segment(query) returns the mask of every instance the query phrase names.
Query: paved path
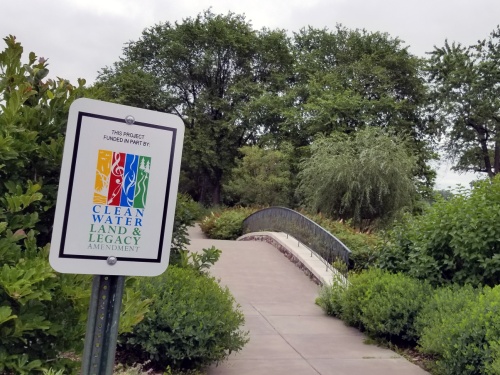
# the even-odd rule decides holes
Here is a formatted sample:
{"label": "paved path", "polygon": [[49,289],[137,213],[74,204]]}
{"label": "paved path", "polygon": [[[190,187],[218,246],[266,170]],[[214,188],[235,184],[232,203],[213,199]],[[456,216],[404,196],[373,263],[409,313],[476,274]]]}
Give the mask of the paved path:
{"label": "paved path", "polygon": [[245,315],[246,323],[244,328],[250,332],[250,341],[241,352],[230,356],[229,360],[218,366],[209,369],[209,375],[362,375],[423,375],[428,374],[417,366],[412,364],[392,351],[372,345],[364,344],[365,336],[355,329],[344,325],[342,321],[328,316],[314,303],[318,293],[318,286],[308,279],[301,270],[296,267],[277,250],[267,243],[259,241],[225,241],[204,239],[198,228],[192,228],[190,232],[191,243],[190,250],[197,251],[213,245],[222,250],[221,258],[211,269],[211,273],[220,279],[222,284],[227,285],[240,305]]}

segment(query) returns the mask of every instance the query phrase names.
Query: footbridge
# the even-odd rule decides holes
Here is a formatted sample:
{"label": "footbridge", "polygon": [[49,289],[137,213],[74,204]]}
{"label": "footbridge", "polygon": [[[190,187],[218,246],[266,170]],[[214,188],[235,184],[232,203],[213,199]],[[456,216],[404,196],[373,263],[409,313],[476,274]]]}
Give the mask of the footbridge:
{"label": "footbridge", "polygon": [[[196,251],[213,246],[222,250],[221,259],[209,270],[224,285],[228,287],[244,312],[246,321],[244,329],[249,331],[250,341],[241,352],[231,355],[227,361],[208,370],[209,375],[374,375],[423,375],[427,373],[398,354],[388,349],[366,344],[366,337],[356,329],[347,326],[340,320],[326,315],[315,303],[320,285],[331,280],[333,270],[326,266],[333,258],[348,262],[349,250],[339,241],[331,242],[321,229],[313,229],[315,235],[307,235],[304,228],[311,226],[310,220],[301,215],[297,216],[287,210],[280,212],[272,208],[266,212],[253,214],[245,222],[245,234],[238,241],[208,240],[197,226],[190,228],[190,251]],[[318,243],[326,248],[317,247]]]}

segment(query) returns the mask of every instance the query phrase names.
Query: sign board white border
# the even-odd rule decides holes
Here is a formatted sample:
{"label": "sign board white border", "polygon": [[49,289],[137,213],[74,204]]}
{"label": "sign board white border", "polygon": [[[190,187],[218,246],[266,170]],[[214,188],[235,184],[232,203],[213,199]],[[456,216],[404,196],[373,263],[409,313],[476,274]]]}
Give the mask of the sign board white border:
{"label": "sign board white border", "polygon": [[[180,168],[184,127],[182,120],[174,115],[88,99],[78,99],[70,107],[57,201],[49,261],[52,267],[58,272],[67,273],[112,275],[135,276],[155,276],[164,272],[168,265],[175,211],[175,207]],[[148,236],[148,243],[157,243],[157,250],[149,249],[149,254],[154,251],[155,256],[142,257],[136,254],[130,256],[119,254],[106,255],[91,254],[87,251],[72,248],[72,244],[78,243],[73,238],[75,230],[68,234],[68,229],[72,224],[79,205],[83,204],[80,197],[75,195],[75,174],[82,173],[81,158],[92,156],[85,154],[89,151],[83,147],[86,127],[97,121],[101,124],[109,124],[127,131],[141,131],[164,137],[168,133],[168,137],[171,141],[171,148],[163,144],[159,158],[157,152],[154,160],[156,166],[161,165],[166,186],[155,186],[156,191],[163,191],[148,210],[155,210],[155,217],[162,220],[154,225],[160,230],[153,236]],[[121,145],[127,152],[140,154],[144,150],[132,145]],[[82,232],[89,229],[81,227]]]}

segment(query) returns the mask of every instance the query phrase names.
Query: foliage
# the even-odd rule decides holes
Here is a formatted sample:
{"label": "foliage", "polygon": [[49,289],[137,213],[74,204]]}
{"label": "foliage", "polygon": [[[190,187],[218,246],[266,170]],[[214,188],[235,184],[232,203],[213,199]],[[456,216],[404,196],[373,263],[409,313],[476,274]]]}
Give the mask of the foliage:
{"label": "foliage", "polygon": [[415,342],[418,337],[414,323],[417,315],[426,302],[431,288],[427,283],[414,279],[402,274],[394,274],[378,269],[371,269],[357,274],[353,274],[349,279],[350,284],[346,289],[341,298],[341,317],[349,324],[361,327],[373,336],[383,337],[397,341]]}
{"label": "foliage", "polygon": [[[48,255],[55,200],[57,190],[68,108],[72,101],[82,94],[84,81],[80,79],[78,89],[62,79],[56,81],[44,80],[48,73],[46,60],[36,58],[35,53],[30,53],[27,64],[21,63],[23,48],[12,35],[4,39],[7,46],[0,54],[0,280],[0,373],[30,374],[44,371],[48,373],[73,369],[78,363],[60,354],[69,352],[78,353],[82,348],[90,290],[90,277],[57,273],[49,266]],[[126,331],[139,321],[147,308],[147,303],[132,287],[133,280],[128,280],[125,292],[120,330]]]}
{"label": "foliage", "polygon": [[244,146],[240,150],[244,157],[236,162],[236,166],[231,173],[231,178],[224,188],[228,200],[246,206],[254,205],[263,206],[289,206],[292,198],[291,182],[290,161],[286,151],[266,149],[255,146]]}
{"label": "foliage", "polygon": [[197,203],[189,196],[185,194],[178,194],[177,197],[172,238],[170,260],[170,264],[176,264],[181,261],[181,256],[186,250],[187,245],[189,245],[188,228],[194,224],[196,220],[200,219],[204,210],[201,205]]}
{"label": "foliage", "polygon": [[418,191],[423,194],[432,187],[435,174],[426,163],[435,156],[428,149],[424,140],[427,120],[421,113],[420,106],[426,102],[426,89],[420,72],[422,61],[409,53],[403,42],[384,33],[361,30],[351,30],[339,25],[334,30],[305,28],[293,34],[292,49],[295,59],[293,84],[285,94],[283,107],[284,119],[277,133],[296,147],[308,146],[317,134],[345,133],[351,134],[367,127],[375,127],[385,129],[409,140],[408,146],[417,159],[417,167],[412,171],[418,178]]}
{"label": "foliage", "polygon": [[206,271],[219,260],[221,251],[213,246],[207,249],[203,249],[201,254],[187,251],[189,250],[183,250],[181,253],[181,259],[178,266],[182,268],[191,268],[198,272],[202,273]]}
{"label": "foliage", "polygon": [[394,272],[404,272],[414,277],[427,280],[436,285],[452,282],[452,283],[477,285],[497,285],[500,281],[500,250],[499,245],[500,229],[497,224],[500,219],[500,176],[493,179],[477,182],[470,191],[465,190],[458,192],[448,200],[439,200],[431,206],[425,214],[419,217],[408,218],[396,226],[390,234],[388,241],[379,254],[379,266]]}
{"label": "foliage", "polygon": [[124,50],[124,58],[112,67],[104,69],[99,78],[102,93],[123,104],[145,107],[176,114],[183,119],[186,126],[185,145],[183,156],[183,169],[186,180],[192,183],[189,193],[203,203],[220,204],[221,187],[224,176],[230,172],[240,147],[253,141],[266,116],[259,116],[261,104],[253,99],[277,93],[284,85],[284,73],[291,60],[285,31],[254,30],[244,16],[232,14],[216,15],[208,10],[194,18],[186,18],[182,22],[173,24],[166,22],[144,30],[140,39],[129,43]]}
{"label": "foliage", "polygon": [[63,368],[70,366],[72,361],[58,357],[64,351],[81,349],[81,338],[84,332],[84,324],[89,296],[89,286],[88,279],[80,275],[66,275],[55,273],[48,263],[48,246],[38,248],[35,228],[38,218],[37,212],[30,213],[31,206],[42,199],[38,185],[30,185],[24,193],[19,186],[14,188],[10,183],[12,193],[0,198],[0,264],[2,264],[0,275],[0,372],[13,372],[17,374],[27,374],[42,370],[44,365],[50,362],[52,367]]}
{"label": "foliage", "polygon": [[[32,206],[38,212],[40,220],[37,224],[38,236],[41,243],[47,243],[50,239],[50,233],[54,212],[66,126],[68,109],[73,100],[83,95],[85,80],[79,80],[77,88],[61,78],[57,81],[46,79],[48,74],[47,61],[30,52],[27,64],[22,63],[23,48],[12,35],[5,38],[6,47],[0,54],[0,182],[9,181],[17,185],[25,186],[28,179],[40,185],[43,198]],[[0,197],[8,191],[5,184],[0,184]]]}
{"label": "foliage", "polygon": [[328,231],[341,241],[351,250],[350,261],[350,268],[354,271],[359,271],[370,268],[376,263],[378,256],[381,243],[381,239],[378,234],[361,232],[355,229],[347,223],[340,221],[331,219],[321,214],[312,214],[305,212],[301,213]]}
{"label": "foliage", "polygon": [[435,372],[444,375],[464,375],[497,374],[496,369],[500,360],[498,348],[500,333],[500,287],[491,288],[487,287],[482,290],[475,290],[470,287],[456,288],[445,287],[436,291],[432,298],[422,311],[418,319],[421,329],[420,350],[425,353],[430,353],[437,357]]}
{"label": "foliage", "polygon": [[347,288],[349,284],[345,275],[347,275],[347,268],[346,263],[339,261],[333,263],[333,268],[338,271],[333,273],[331,284],[323,285],[320,290],[319,295],[315,302],[319,306],[328,314],[340,318],[342,315],[342,302]]}
{"label": "foliage", "polygon": [[441,189],[439,190],[435,190],[434,194],[441,197],[442,199],[447,200],[448,200],[453,197],[454,193],[452,191],[445,189]]}
{"label": "foliage", "polygon": [[6,48],[0,53],[0,262],[0,372],[27,374],[41,371],[48,361],[56,368],[71,367],[71,360],[59,358],[60,351],[77,350],[81,345],[88,294],[88,280],[82,276],[60,275],[53,271],[48,262],[48,241],[59,174],[60,157],[63,143],[63,136],[69,103],[77,96],[83,84],[77,89],[65,81],[42,81],[48,75],[47,62],[43,59],[37,60],[35,53],[30,53],[26,65],[21,62],[23,49],[13,36],[5,37]]}
{"label": "foliage", "polygon": [[490,178],[500,172],[500,119],[499,115],[500,107],[500,27],[496,27],[488,38],[469,46],[454,43],[450,45],[447,40],[442,48],[436,47],[430,56],[427,66],[428,79],[430,84],[432,104],[430,110],[435,117],[435,125],[437,133],[445,138],[446,148],[450,155],[456,159],[455,169],[461,171],[474,171],[487,173]]}
{"label": "foliage", "polygon": [[[285,30],[254,30],[244,16],[233,14],[217,15],[208,10],[193,18],[187,18],[177,23],[161,23],[145,30],[139,39],[128,44],[120,61],[103,69],[94,90],[100,98],[125,104],[174,113],[184,120],[186,131],[182,170],[182,189],[203,203],[220,204],[221,187],[224,182],[242,202],[260,200],[266,196],[261,194],[259,198],[239,195],[245,185],[239,178],[230,176],[233,169],[238,175],[247,162],[236,163],[239,157],[238,150],[244,146],[258,145],[267,150],[279,150],[284,145],[291,145],[290,168],[279,168],[277,179],[289,189],[287,181],[281,181],[281,173],[288,170],[296,174],[298,161],[317,134],[352,133],[369,126],[388,129],[409,139],[408,145],[418,161],[413,171],[419,192],[429,192],[435,174],[426,163],[434,157],[424,142],[427,117],[422,115],[420,108],[426,99],[426,91],[420,70],[422,61],[411,55],[401,41],[386,34],[347,29],[339,25],[335,30],[303,29],[289,37]],[[259,184],[266,184],[265,180],[258,179]]]}
{"label": "foliage", "polygon": [[227,240],[233,240],[242,235],[244,219],[257,210],[252,208],[235,207],[215,213],[213,212],[202,220],[200,224],[201,229],[209,238]]}
{"label": "foliage", "polygon": [[121,350],[126,351],[129,360],[138,356],[143,360],[151,360],[152,365],[158,368],[170,366],[174,369],[185,369],[198,368],[222,361],[232,352],[239,351],[248,340],[246,334],[239,329],[244,321],[244,315],[235,307],[235,302],[227,288],[222,288],[215,279],[194,270],[171,266],[162,276],[142,279],[140,285],[141,293],[153,300],[151,310],[144,320],[136,326],[131,334],[121,336]]}
{"label": "foliage", "polygon": [[298,176],[300,182],[298,190],[306,206],[312,210],[343,219],[352,219],[355,225],[366,228],[377,219],[387,220],[392,218],[404,208],[411,208],[415,195],[415,183],[413,173],[416,166],[416,160],[400,138],[390,136],[376,128],[368,128],[357,132],[351,137],[339,134],[318,138],[311,146],[311,157],[302,162],[302,169]]}
{"label": "foliage", "polygon": [[[150,370],[146,370],[144,365],[140,364],[136,364],[131,366],[125,366],[119,363],[114,370],[114,374],[119,375],[148,375],[152,374]],[[195,370],[188,370],[184,371],[180,370],[172,370],[169,366],[163,371],[163,375],[203,375],[206,373],[201,371]],[[53,375],[59,375],[58,373]]]}
{"label": "foliage", "polygon": [[43,369],[42,371],[43,375],[64,375],[64,374],[63,370],[57,370],[57,371],[51,368],[49,369]]}

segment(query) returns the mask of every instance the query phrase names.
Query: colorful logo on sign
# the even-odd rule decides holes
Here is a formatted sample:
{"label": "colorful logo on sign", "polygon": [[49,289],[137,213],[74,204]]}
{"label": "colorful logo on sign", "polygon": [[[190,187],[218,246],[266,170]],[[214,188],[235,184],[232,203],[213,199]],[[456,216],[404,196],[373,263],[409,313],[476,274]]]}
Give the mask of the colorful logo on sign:
{"label": "colorful logo on sign", "polygon": [[115,152],[107,150],[99,150],[96,168],[96,174],[93,203],[111,206],[117,206],[137,208],[145,208],[146,204],[147,195],[151,162],[151,157]]}

